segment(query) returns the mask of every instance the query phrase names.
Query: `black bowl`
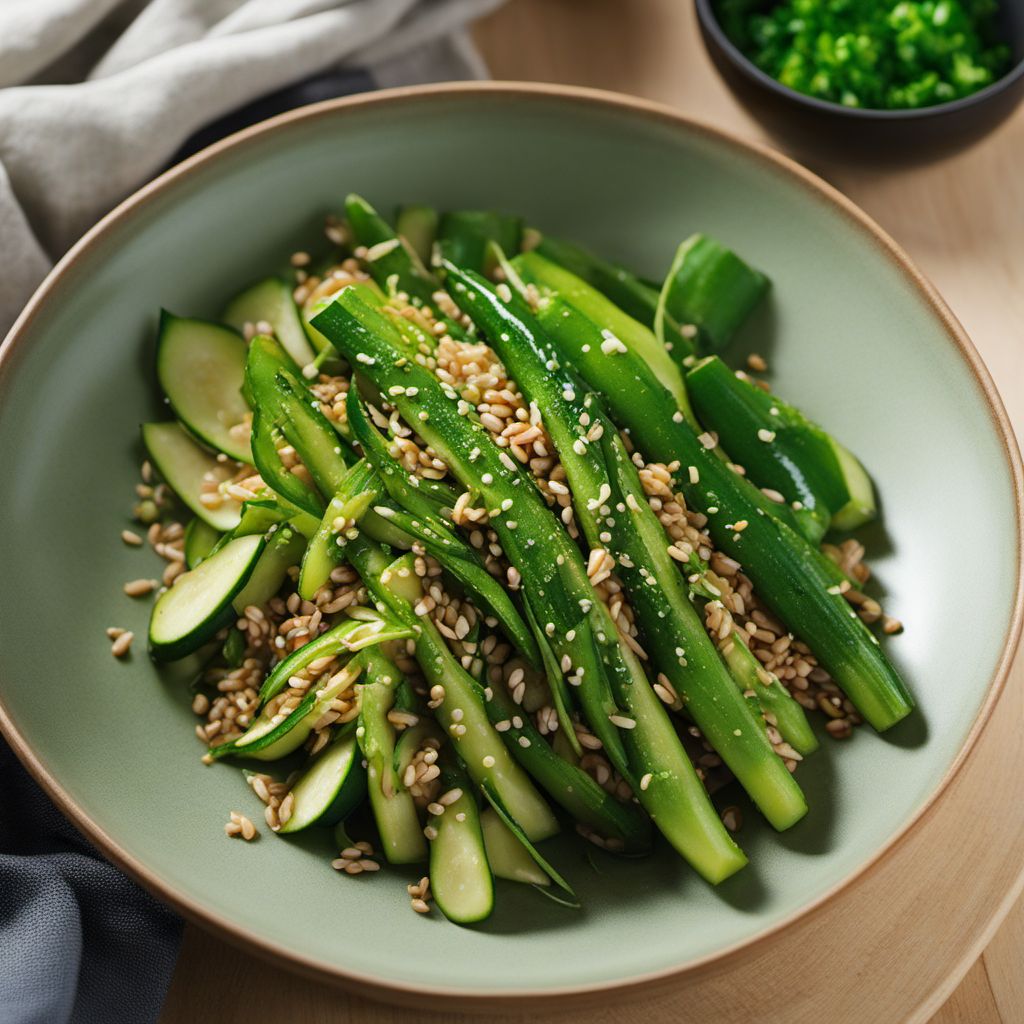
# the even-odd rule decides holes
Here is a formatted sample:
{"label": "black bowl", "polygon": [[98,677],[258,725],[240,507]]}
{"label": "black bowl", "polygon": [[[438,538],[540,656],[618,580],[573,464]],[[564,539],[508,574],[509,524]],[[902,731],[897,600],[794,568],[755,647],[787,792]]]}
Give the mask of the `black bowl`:
{"label": "black bowl", "polygon": [[1005,76],[971,96],[932,107],[910,110],[882,110],[851,108],[807,96],[779,83],[754,65],[727,37],[715,14],[713,0],[695,0],[703,40],[719,73],[737,96],[765,128],[799,150],[865,162],[891,161],[915,162],[945,155],[975,142],[1007,118],[1024,96],[1024,4],[1019,0],[1002,0],[999,31],[1011,48],[1015,65]]}

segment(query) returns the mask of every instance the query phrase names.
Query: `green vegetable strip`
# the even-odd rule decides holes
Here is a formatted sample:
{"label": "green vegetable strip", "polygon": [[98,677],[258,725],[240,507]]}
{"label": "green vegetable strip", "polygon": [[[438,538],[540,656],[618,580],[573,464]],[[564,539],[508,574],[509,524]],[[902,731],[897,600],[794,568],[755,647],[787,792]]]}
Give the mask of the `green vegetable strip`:
{"label": "green vegetable strip", "polygon": [[418,616],[413,605],[419,601],[419,582],[412,568],[413,560],[408,554],[392,565],[380,547],[360,536],[348,546],[350,559],[376,601],[398,619],[416,631],[416,657],[431,687],[440,686],[444,696],[434,710],[435,717],[451,740],[476,784],[491,784],[530,838],[538,841],[558,832],[557,821],[529,778],[514,760],[488,718],[480,688],[454,656],[428,615]]}
{"label": "green vegetable strip", "polygon": [[717,357],[710,357],[697,364],[686,376],[702,424],[718,433],[725,446],[745,468],[749,477],[760,486],[774,489],[797,508],[796,517],[809,541],[817,544],[832,521],[841,529],[852,529],[873,518],[876,510],[873,488],[861,464],[825,430],[808,420],[799,410],[734,373]]}
{"label": "green vegetable strip", "polygon": [[400,207],[396,212],[395,223],[395,231],[409,246],[422,265],[426,266],[430,263],[434,242],[436,238],[439,224],[439,213],[434,207],[413,204]]}
{"label": "green vegetable strip", "polygon": [[601,392],[616,423],[628,431],[634,445],[646,458],[668,464],[678,460],[681,466],[677,483],[690,507],[708,514],[708,530],[716,547],[739,562],[774,615],[807,645],[868,722],[882,732],[907,716],[915,705],[907,688],[880,648],[877,639],[850,608],[839,590],[843,577],[836,566],[773,513],[773,504],[749,481],[735,472],[713,452],[680,413],[666,416],[664,402],[657,394],[645,393],[639,402],[634,386],[636,357],[628,353],[611,353],[598,370],[586,357],[603,341],[600,329],[582,317],[575,319],[574,329],[548,333],[564,362],[576,368],[589,385]]}
{"label": "green vegetable strip", "polygon": [[661,291],[654,328],[656,334],[683,365],[688,353],[679,340],[686,337],[688,328],[696,331],[696,347],[700,352],[719,351],[725,347],[761,301],[769,288],[768,278],[745,263],[734,253],[713,239],[696,233],[679,246]]}
{"label": "green vegetable strip", "polygon": [[432,295],[439,285],[410,248],[406,247],[390,225],[360,196],[351,193],[345,200],[346,216],[356,243],[368,250],[366,260],[370,275],[385,293],[401,290],[407,294],[415,305],[430,305]]}
{"label": "green vegetable strip", "polygon": [[396,731],[387,716],[394,705],[396,691],[402,683],[402,676],[396,666],[377,649],[370,649],[365,654],[366,676],[360,695],[359,727],[356,734],[362,754],[367,763],[369,799],[382,841],[384,853],[390,864],[414,863],[426,859],[427,847],[412,796],[405,788],[394,766]]}
{"label": "green vegetable strip", "polygon": [[376,514],[419,540],[433,557],[468,589],[484,610],[496,618],[509,638],[536,668],[540,665],[540,654],[533,635],[504,587],[490,575],[476,550],[451,529],[448,522],[432,511],[430,500],[419,488],[411,486],[411,479],[390,455],[383,437],[373,428],[365,414],[357,392],[353,387],[347,398],[348,417],[368,459],[372,463],[396,504],[402,507],[378,505],[374,507]]}
{"label": "green vegetable strip", "polygon": [[549,333],[571,330],[570,324],[560,322],[580,315],[597,326],[602,335],[600,343],[589,353],[590,361],[602,359],[610,352],[625,347],[647,371],[636,382],[645,384],[652,374],[670,395],[674,404],[670,415],[680,410],[694,423],[681,370],[662,344],[649,328],[626,314],[611,301],[584,281],[533,252],[517,256],[510,264],[525,283],[537,285],[545,294],[546,302],[541,304],[536,317]]}
{"label": "green vegetable strip", "polygon": [[613,302],[621,311],[653,330],[659,296],[659,289],[641,280],[625,268],[602,259],[575,244],[543,235],[533,251],[546,260],[558,265],[589,284]]}
{"label": "green vegetable strip", "polygon": [[767,671],[749,649],[741,631],[735,629],[724,645],[722,653],[737,685],[745,693],[753,693],[757,704],[772,719],[781,736],[802,756],[807,756],[818,748],[818,740],[808,722],[803,709],[793,698],[777,676]]}
{"label": "green vegetable strip", "polygon": [[350,654],[389,639],[406,638],[412,635],[407,624],[396,622],[394,617],[383,615],[379,618],[368,620],[343,619],[314,639],[297,649],[276,665],[264,681],[259,692],[260,706],[264,705],[286,687],[289,679],[313,662],[323,657]]}
{"label": "green vegetable strip", "polygon": [[761,725],[734,684],[690,602],[685,581],[669,553],[665,532],[648,502],[638,474],[615,431],[595,402],[577,391],[572,376],[557,362],[553,348],[524,304],[514,296],[507,304],[481,276],[446,263],[448,285],[455,299],[489,341],[526,398],[544,411],[544,423],[559,456],[572,492],[576,516],[592,550],[603,549],[613,555],[656,667],[670,680],[697,725],[774,827],[785,830],[806,814],[807,806],[799,787],[769,743]]}
{"label": "green vegetable strip", "polygon": [[621,803],[605,790],[583,768],[562,758],[537,730],[530,719],[502,687],[485,689],[486,709],[492,722],[504,730],[502,734],[517,761],[574,820],[594,828],[603,838],[621,841],[626,852],[639,852],[650,847],[650,821],[635,803]]}
{"label": "green vegetable strip", "polygon": [[513,252],[518,251],[522,235],[522,222],[520,218],[489,211],[466,210],[447,212],[441,217],[438,241],[443,257],[484,274],[492,268],[493,262],[489,255],[490,242],[496,243],[502,251]]}
{"label": "green vegetable strip", "polygon": [[[299,595],[304,600],[313,600],[318,590],[328,582],[331,572],[345,561],[345,545],[349,538],[349,533],[378,499],[380,488],[374,486],[377,481],[375,471],[365,460],[361,460],[348,471],[337,492],[328,504],[325,514],[308,546],[302,563],[298,586]],[[351,525],[340,532],[334,525],[340,520]]]}
{"label": "green vegetable strip", "polygon": [[[457,396],[451,397],[429,371],[401,357],[401,345],[387,321],[346,292],[316,317],[316,326],[384,391],[401,384],[402,392],[393,399],[402,415],[441,456],[465,486],[479,491],[489,508],[503,511],[490,519],[506,554],[522,576],[524,596],[559,661],[568,657],[583,711],[614,765],[633,787],[637,797],[672,844],[708,881],[719,882],[741,868],[747,861],[723,827],[666,714],[639,667],[619,641],[607,610],[594,596],[579,550],[565,533],[529,477],[492,442],[484,430],[460,414]],[[408,385],[416,388],[415,396],[408,396]],[[638,784],[649,773],[646,789]]]}

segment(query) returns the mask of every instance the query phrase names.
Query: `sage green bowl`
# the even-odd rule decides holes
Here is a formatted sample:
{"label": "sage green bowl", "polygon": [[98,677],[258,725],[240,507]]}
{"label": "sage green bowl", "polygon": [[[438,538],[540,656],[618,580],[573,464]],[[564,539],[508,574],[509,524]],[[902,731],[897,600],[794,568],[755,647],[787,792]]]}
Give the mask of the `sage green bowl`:
{"label": "sage green bowl", "polygon": [[[186,162],[131,199],[86,237],[49,277],[5,343],[0,364],[0,558],[4,583],[0,600],[0,720],[15,749],[67,812],[101,848],[160,896],[206,925],[293,965],[391,997],[541,995],[614,987],[695,966],[770,934],[852,879],[913,823],[958,767],[999,691],[1018,629],[1020,471],[1004,414],[981,362],[951,315],[891,242],[847,201],[797,166],[639,101],[584,91],[475,85],[391,92],[308,108],[241,134]],[[552,858],[577,887],[585,909],[564,910],[525,888],[499,882],[495,915],[478,928],[463,928],[412,913],[403,887],[416,872],[396,869],[358,880],[333,873],[327,834],[230,842],[221,828],[232,808],[260,818],[259,807],[236,768],[202,765],[185,686],[156,672],[143,651],[149,604],[123,595],[122,581],[157,573],[155,555],[122,545],[139,464],[138,424],[163,413],[154,392],[153,333],[160,305],[182,314],[215,315],[226,297],[307,243],[351,189],[387,210],[400,201],[505,208],[657,277],[680,239],[696,229],[713,233],[772,276],[773,298],[732,354],[756,350],[769,356],[776,385],[861,455],[878,482],[884,522],[863,535],[888,608],[908,628],[885,646],[912,686],[921,710],[882,739],[864,727],[848,743],[827,742],[798,772],[812,807],[806,821],[778,836],[742,801],[748,869],[714,890],[665,850],[645,860],[614,860],[571,839],[553,843]],[[104,629],[128,626],[139,638],[127,663],[112,659]]]}

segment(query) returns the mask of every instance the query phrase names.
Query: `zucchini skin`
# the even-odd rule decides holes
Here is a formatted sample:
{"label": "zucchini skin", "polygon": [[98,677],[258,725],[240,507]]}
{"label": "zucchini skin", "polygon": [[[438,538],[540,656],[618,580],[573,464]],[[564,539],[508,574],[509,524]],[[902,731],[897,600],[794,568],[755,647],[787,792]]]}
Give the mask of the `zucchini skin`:
{"label": "zucchini skin", "polygon": [[770,285],[767,277],[747,264],[733,252],[714,239],[702,234],[694,234],[679,246],[661,291],[654,327],[656,333],[681,363],[689,353],[685,335],[677,325],[686,325],[696,329],[696,348],[699,353],[720,351],[726,346],[768,292]]}
{"label": "zucchini skin", "polygon": [[488,256],[489,243],[495,242],[504,252],[516,252],[520,247],[522,235],[522,221],[519,217],[481,210],[463,210],[443,213],[440,221],[438,241],[442,255],[453,262],[473,269],[480,273],[486,273],[490,268],[491,261]]}
{"label": "zucchini skin", "polygon": [[579,246],[544,234],[533,251],[585,281],[608,298],[624,312],[653,330],[659,297],[659,290],[643,281],[625,268],[599,257]]}
{"label": "zucchini skin", "polygon": [[371,250],[378,246],[387,250],[373,258],[368,257],[367,264],[371,276],[378,286],[387,293],[390,278],[396,279],[398,288],[406,293],[415,305],[430,304],[438,283],[429,272],[413,258],[410,251],[391,227],[366,200],[355,194],[350,194],[345,201],[346,216],[356,244]]}
{"label": "zucchini skin", "polygon": [[735,374],[717,357],[706,357],[687,373],[687,384],[700,421],[718,434],[724,446],[745,468],[750,479],[759,485],[777,490],[791,506],[798,503],[794,516],[801,532],[812,544],[818,544],[835,516],[853,500],[831,436],[789,404]]}

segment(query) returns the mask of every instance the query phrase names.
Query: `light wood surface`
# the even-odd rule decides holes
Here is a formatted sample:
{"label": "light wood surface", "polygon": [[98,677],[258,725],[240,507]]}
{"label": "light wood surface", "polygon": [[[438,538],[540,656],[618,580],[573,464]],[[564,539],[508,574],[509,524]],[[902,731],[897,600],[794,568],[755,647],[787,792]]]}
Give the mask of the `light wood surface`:
{"label": "light wood surface", "polygon": [[[784,933],[767,953],[732,962],[688,984],[614,1008],[604,1005],[562,1016],[528,1015],[537,1024],[585,1020],[600,1024],[754,1021],[764,1024],[930,1021],[934,1024],[1019,1024],[1024,1018],[1024,903],[1013,900],[1024,859],[1024,813],[1015,782],[1024,767],[1024,658],[1012,673],[1006,692],[966,769],[916,829],[871,872],[818,913]],[[906,248],[960,317],[993,374],[1019,436],[1024,436],[1024,226],[1024,113],[1022,109],[1007,125],[969,152],[924,168],[897,171],[831,166],[799,153],[801,159],[858,202]],[[691,5],[682,0],[513,0],[479,26],[476,37],[496,78],[559,82],[611,89],[669,103],[681,111],[749,138],[766,139],[717,78],[697,37]],[[418,1020],[470,1022],[476,1018],[416,1013],[378,1006],[266,965],[189,925],[181,958],[163,1013],[163,1024],[216,1020],[222,1024],[288,1021],[405,1024]],[[787,961],[794,964],[786,1002],[766,1001],[766,979]]]}

